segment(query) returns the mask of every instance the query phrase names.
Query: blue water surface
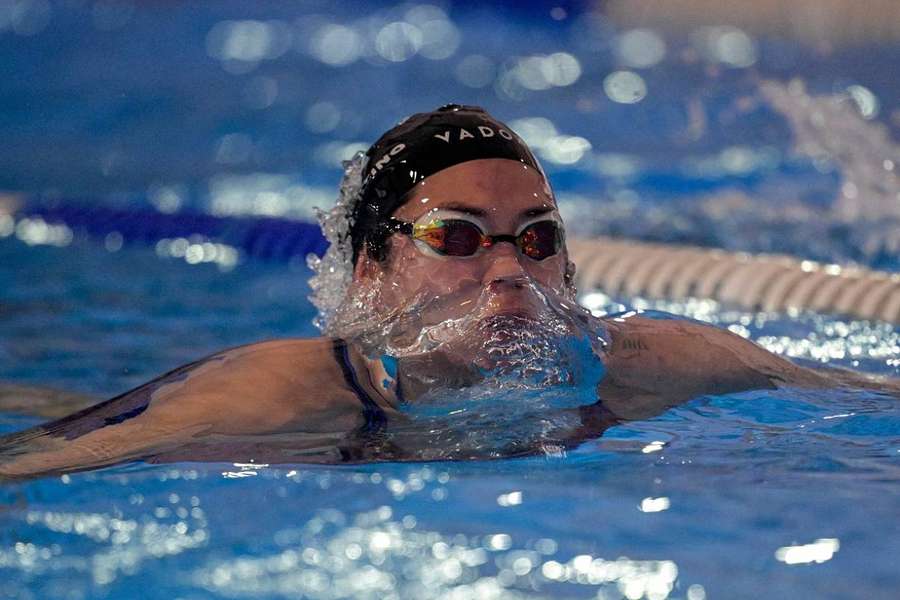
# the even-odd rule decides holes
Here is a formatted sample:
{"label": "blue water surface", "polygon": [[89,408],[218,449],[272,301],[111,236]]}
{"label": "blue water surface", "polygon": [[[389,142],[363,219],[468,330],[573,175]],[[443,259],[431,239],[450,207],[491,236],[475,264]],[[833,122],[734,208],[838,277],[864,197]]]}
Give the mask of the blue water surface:
{"label": "blue water surface", "polygon": [[[500,598],[691,597],[890,597],[897,584],[897,541],[887,525],[896,517],[900,418],[896,399],[867,392],[788,389],[699,398],[650,420],[619,425],[568,453],[494,461],[329,467],[186,463],[158,466],[136,464],[0,487],[0,593],[9,598],[366,598],[495,597]],[[250,262],[223,274],[214,265],[192,265],[137,248],[111,253],[97,244],[77,242],[67,248],[32,247],[10,238],[0,241],[1,265],[14,260],[23,268],[1,270],[4,318],[0,322],[0,378],[110,396],[183,363],[225,347],[269,337],[313,335],[304,269]],[[753,337],[812,362],[804,348],[841,344],[848,356],[828,362],[896,376],[896,332],[876,324],[845,322],[813,315],[791,319],[770,315],[707,313],[685,304],[680,312],[737,328],[743,320]],[[33,417],[2,415],[2,432],[37,423]],[[784,563],[787,551],[804,562]],[[850,351],[860,345],[859,362]]]}

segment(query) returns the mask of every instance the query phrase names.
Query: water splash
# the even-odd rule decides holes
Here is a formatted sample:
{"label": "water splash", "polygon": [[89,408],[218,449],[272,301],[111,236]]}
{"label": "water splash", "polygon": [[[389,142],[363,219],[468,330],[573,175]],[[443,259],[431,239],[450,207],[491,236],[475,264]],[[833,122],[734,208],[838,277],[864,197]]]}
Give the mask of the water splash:
{"label": "water splash", "polygon": [[421,290],[399,306],[391,307],[378,296],[386,283],[377,279],[366,285],[355,285],[346,320],[340,326],[341,335],[356,342],[368,355],[387,355],[400,362],[408,380],[414,380],[422,389],[460,387],[489,380],[500,382],[503,388],[534,389],[574,384],[582,357],[569,355],[572,340],[582,340],[595,361],[604,353],[609,342],[605,326],[588,311],[562,294],[563,290],[547,289],[524,274],[513,290],[475,283],[461,287],[452,294],[440,294]]}
{"label": "water splash", "polygon": [[334,317],[345,300],[352,277],[352,243],[350,237],[350,228],[352,224],[352,212],[362,186],[362,174],[365,170],[368,159],[364,151],[359,151],[350,159],[342,162],[344,173],[339,189],[339,195],[334,207],[326,212],[317,208],[316,213],[323,232],[330,245],[322,258],[310,255],[306,261],[315,274],[308,280],[312,292],[309,298],[318,310],[314,323],[324,335],[334,335]]}
{"label": "water splash", "polygon": [[[396,373],[401,390],[403,418],[395,420],[387,434],[390,443],[399,448],[414,448],[419,459],[483,458],[541,453],[556,455],[564,450],[582,424],[579,409],[597,404],[597,386],[606,372],[602,358],[609,342],[605,327],[583,307],[525,277],[514,292],[480,285],[473,296],[465,288],[453,296],[419,294],[403,306],[377,314],[377,301],[350,326],[359,328],[354,331],[344,330],[364,352],[388,365],[386,371]],[[498,308],[499,301],[517,300],[516,309]]]}
{"label": "water splash", "polygon": [[900,167],[900,146],[893,141],[885,125],[868,119],[865,111],[853,94],[852,86],[847,91],[831,95],[811,96],[806,90],[802,80],[796,79],[786,85],[775,81],[762,82],[761,95],[789,121],[795,137],[793,151],[818,163],[825,162],[837,165],[843,179],[843,185],[830,211],[833,219],[843,222],[880,220],[885,218],[900,219],[900,179],[897,172]]}

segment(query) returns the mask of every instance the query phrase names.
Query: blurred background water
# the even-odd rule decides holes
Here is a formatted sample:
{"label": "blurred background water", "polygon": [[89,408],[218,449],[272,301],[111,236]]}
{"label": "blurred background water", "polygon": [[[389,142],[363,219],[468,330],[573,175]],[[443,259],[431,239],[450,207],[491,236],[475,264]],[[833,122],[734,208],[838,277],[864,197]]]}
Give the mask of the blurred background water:
{"label": "blurred background water", "polygon": [[245,2],[188,3],[170,2],[9,0],[0,4],[0,136],[0,188],[44,197],[128,205],[148,203],[163,211],[198,210],[227,215],[246,213],[311,218],[312,208],[332,202],[341,162],[406,115],[452,101],[484,105],[535,145],[579,234],[604,233],[742,249],[784,251],[824,261],[854,261],[896,270],[900,205],[897,175],[900,96],[894,67],[900,59],[897,7],[891,0],[867,3],[865,8],[837,0],[797,2],[793,8],[766,1],[751,10],[734,1],[680,0],[663,9],[653,1],[530,3],[367,4],[319,1],[248,6]]}
{"label": "blurred background water", "polygon": [[[811,259],[900,271],[900,93],[900,11],[894,1],[796,0],[792,3],[691,0],[578,2],[298,3],[0,0],[0,205],[108,207],[123,211],[312,219],[314,206],[330,207],[340,178],[340,162],[408,114],[451,102],[480,104],[510,125],[538,150],[572,232],[791,254]],[[869,393],[789,391],[698,399],[653,420],[620,426],[569,454],[501,462],[292,469],[252,465],[133,465],[0,488],[0,596],[12,598],[540,598],[889,598],[896,594],[898,541],[888,525],[896,519],[900,418],[895,401]],[[304,264],[259,263],[230,247],[203,249],[201,242],[175,238],[148,250],[113,235],[92,242],[73,231],[0,216],[0,379],[109,396],[216,349],[269,337],[314,335]],[[735,312],[711,302],[655,303],[632,297],[629,306],[665,309],[719,324],[794,359],[900,376],[900,333],[892,325],[811,314],[789,315]],[[584,290],[583,302],[598,312],[620,308],[598,290]],[[2,414],[2,432],[37,422],[31,417]]]}

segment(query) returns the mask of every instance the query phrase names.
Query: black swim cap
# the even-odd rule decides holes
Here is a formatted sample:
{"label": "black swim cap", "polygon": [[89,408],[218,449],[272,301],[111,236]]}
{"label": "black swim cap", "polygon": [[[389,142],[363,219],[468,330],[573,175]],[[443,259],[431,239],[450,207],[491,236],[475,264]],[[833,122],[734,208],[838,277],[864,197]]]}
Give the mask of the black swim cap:
{"label": "black swim cap", "polygon": [[355,264],[364,243],[373,259],[384,260],[384,243],[391,231],[385,227],[386,220],[405,202],[407,193],[420,181],[433,174],[456,164],[478,159],[501,158],[516,160],[535,169],[546,178],[537,160],[525,143],[504,124],[491,116],[482,107],[453,104],[447,104],[431,112],[413,114],[382,135],[367,151],[368,161],[359,197],[352,211],[350,234]]}

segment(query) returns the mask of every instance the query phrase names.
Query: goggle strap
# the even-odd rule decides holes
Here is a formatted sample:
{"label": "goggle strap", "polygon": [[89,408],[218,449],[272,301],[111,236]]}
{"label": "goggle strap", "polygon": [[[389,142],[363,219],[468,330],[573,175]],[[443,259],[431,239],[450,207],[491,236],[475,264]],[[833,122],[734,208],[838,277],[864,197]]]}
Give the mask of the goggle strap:
{"label": "goggle strap", "polygon": [[389,217],[386,223],[388,229],[392,232],[396,232],[411,236],[414,232],[414,224],[403,221],[394,217]]}

